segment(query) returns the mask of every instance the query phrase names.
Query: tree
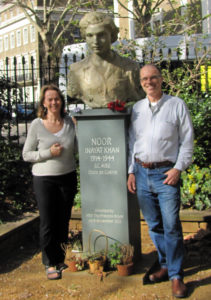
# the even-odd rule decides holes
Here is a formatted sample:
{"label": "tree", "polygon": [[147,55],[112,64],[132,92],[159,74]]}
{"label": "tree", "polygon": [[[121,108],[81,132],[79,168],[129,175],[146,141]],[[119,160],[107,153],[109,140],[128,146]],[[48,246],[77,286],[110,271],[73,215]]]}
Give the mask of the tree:
{"label": "tree", "polygon": [[[128,9],[128,4],[129,0],[118,0],[118,4],[124,9],[130,13],[135,23],[136,29],[136,37],[148,37],[152,35],[167,35],[182,34],[186,33],[190,34],[199,32],[201,29],[201,22],[211,15],[204,16],[202,19],[201,14],[201,0],[189,0],[191,1],[184,6],[177,3],[180,1],[172,0],[132,0],[133,9]],[[155,29],[152,29],[150,25],[153,16],[157,14],[162,7],[162,24],[156,24]],[[117,15],[121,18],[121,14]]]}
{"label": "tree", "polygon": [[[146,37],[150,36],[151,31],[150,28],[150,22],[152,15],[156,12],[159,7],[165,0],[155,0],[157,1],[151,0],[147,0],[143,1],[133,0],[133,10],[128,9],[128,0],[118,0],[118,4],[132,15],[136,25],[136,33],[137,31],[139,37]],[[117,15],[121,18],[121,14]]]}
{"label": "tree", "polygon": [[99,7],[106,6],[106,1],[98,1],[90,0],[92,1],[80,0],[39,0],[35,1],[31,0],[3,0],[2,3],[5,4],[12,4],[16,6],[21,8],[26,18],[34,25],[37,30],[39,34],[41,43],[40,48],[40,53],[46,62],[50,55],[52,62],[52,64],[55,65],[55,58],[60,57],[62,50],[64,46],[73,42],[74,40],[74,31],[77,27],[80,17],[84,13],[84,9],[94,9],[98,6]]}

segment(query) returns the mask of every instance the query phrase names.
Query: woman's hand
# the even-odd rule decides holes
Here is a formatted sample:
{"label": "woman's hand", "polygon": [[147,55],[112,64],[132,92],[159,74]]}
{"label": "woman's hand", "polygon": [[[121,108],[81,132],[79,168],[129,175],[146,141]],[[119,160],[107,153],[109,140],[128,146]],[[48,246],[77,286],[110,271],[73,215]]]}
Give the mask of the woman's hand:
{"label": "woman's hand", "polygon": [[50,149],[52,156],[55,157],[60,156],[63,148],[59,143],[56,143],[52,145]]}

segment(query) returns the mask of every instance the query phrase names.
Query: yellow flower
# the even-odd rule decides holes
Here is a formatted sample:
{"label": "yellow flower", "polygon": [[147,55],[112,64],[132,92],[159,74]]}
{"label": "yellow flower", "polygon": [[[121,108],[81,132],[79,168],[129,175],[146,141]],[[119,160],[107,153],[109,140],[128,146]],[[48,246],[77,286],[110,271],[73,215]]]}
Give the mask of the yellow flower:
{"label": "yellow flower", "polygon": [[190,188],[189,189],[189,193],[193,195],[197,194],[196,193],[196,191],[197,187],[196,184],[192,184]]}
{"label": "yellow flower", "polygon": [[191,180],[195,179],[194,178],[194,176],[190,174],[188,174],[188,178]]}

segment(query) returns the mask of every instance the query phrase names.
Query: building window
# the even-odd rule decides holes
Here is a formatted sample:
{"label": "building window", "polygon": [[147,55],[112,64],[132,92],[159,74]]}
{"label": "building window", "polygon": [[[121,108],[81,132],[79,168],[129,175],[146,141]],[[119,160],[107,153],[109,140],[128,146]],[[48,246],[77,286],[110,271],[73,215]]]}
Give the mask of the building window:
{"label": "building window", "polygon": [[0,38],[0,52],[3,52],[3,40],[4,39]]}
{"label": "building window", "polygon": [[17,43],[17,47],[21,46],[21,32],[19,29],[16,34]]}
{"label": "building window", "polygon": [[35,27],[33,24],[30,28],[30,38],[31,42],[35,42]]}
{"label": "building window", "polygon": [[14,80],[15,79],[14,72],[15,74],[14,69],[14,57],[10,57],[10,76],[11,80]]}
{"label": "building window", "polygon": [[28,44],[28,28],[24,28],[23,31],[23,44]]}
{"label": "building window", "polygon": [[159,8],[157,12],[152,15],[150,23],[151,27],[152,33],[157,35],[161,35],[163,30],[162,28],[163,22],[163,12],[162,8]]}
{"label": "building window", "polygon": [[4,73],[4,65],[3,61],[0,61],[0,75],[1,77]]}
{"label": "building window", "polygon": [[10,36],[10,47],[11,49],[15,48],[15,38],[14,33],[11,33]]}
{"label": "building window", "polygon": [[10,18],[13,18],[13,9],[14,8],[10,9]]}
{"label": "building window", "polygon": [[5,37],[4,35],[4,49],[6,52],[9,48],[9,42],[7,34]]}
{"label": "building window", "polygon": [[18,80],[22,80],[22,76],[23,78],[22,73],[22,66],[21,57],[17,57],[17,76]]}
{"label": "building window", "polygon": [[29,80],[29,60],[28,55],[23,57],[25,58],[25,61],[24,67],[25,73],[25,79],[28,80]]}

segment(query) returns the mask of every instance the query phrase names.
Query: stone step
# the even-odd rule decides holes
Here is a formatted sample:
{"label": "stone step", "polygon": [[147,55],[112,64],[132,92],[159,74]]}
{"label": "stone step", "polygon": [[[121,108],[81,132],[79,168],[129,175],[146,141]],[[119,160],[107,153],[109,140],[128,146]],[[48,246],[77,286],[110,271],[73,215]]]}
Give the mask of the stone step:
{"label": "stone step", "polygon": [[[0,255],[4,255],[10,253],[14,247],[20,247],[27,240],[34,239],[38,240],[39,224],[39,215],[38,211],[33,213],[25,213],[21,219],[14,222],[9,222],[5,224],[0,224]],[[211,210],[202,211],[188,210],[180,210],[180,217],[182,222],[183,232],[184,235],[195,233],[200,229],[211,229]],[[153,247],[148,234],[148,228],[142,214],[140,214],[141,237],[142,243],[142,252],[144,247]],[[82,230],[81,211],[73,209],[71,218],[70,223],[70,230]]]}

